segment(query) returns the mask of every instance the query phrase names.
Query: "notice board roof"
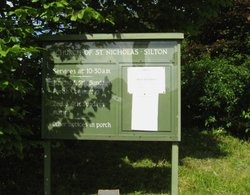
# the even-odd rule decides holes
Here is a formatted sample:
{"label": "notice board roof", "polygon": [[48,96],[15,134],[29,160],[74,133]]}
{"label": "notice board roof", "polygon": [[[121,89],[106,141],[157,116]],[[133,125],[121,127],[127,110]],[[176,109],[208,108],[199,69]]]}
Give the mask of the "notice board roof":
{"label": "notice board roof", "polygon": [[182,33],[114,33],[110,34],[89,34],[69,35],[57,35],[45,36],[41,37],[41,41],[77,41],[81,40],[86,41],[92,41],[111,40],[150,40],[148,39],[155,40],[168,40],[166,39],[173,40],[179,40],[184,38],[184,34]]}

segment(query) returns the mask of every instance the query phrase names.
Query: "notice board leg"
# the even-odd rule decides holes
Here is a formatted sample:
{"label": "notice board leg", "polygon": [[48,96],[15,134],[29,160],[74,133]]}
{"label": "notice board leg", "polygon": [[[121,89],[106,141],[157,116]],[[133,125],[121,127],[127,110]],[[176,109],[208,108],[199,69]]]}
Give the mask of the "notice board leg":
{"label": "notice board leg", "polygon": [[44,195],[51,195],[51,142],[50,140],[46,140],[44,144]]}
{"label": "notice board leg", "polygon": [[172,145],[172,163],[171,167],[172,165],[171,174],[171,195],[177,195],[178,193],[178,159],[179,147],[177,142],[173,142]]}

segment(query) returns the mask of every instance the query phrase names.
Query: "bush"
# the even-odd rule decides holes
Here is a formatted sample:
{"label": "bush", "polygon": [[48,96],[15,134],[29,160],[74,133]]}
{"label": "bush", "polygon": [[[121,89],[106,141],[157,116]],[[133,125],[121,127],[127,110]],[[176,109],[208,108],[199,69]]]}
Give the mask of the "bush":
{"label": "bush", "polygon": [[247,133],[248,129],[250,105],[249,101],[250,69],[245,66],[236,66],[226,59],[220,58],[212,59],[206,56],[199,60],[190,62],[182,67],[182,107],[183,125],[189,126],[194,124],[201,127],[213,128],[217,128],[221,127],[242,135]]}

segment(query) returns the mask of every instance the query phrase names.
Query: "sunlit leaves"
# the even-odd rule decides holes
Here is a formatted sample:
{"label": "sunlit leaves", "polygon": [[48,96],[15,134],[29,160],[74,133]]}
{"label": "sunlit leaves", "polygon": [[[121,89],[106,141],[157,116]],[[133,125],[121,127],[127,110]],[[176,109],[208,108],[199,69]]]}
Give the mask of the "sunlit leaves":
{"label": "sunlit leaves", "polygon": [[13,10],[15,11],[11,11],[7,14],[10,16],[16,15],[19,18],[27,18],[25,17],[31,16],[35,17],[37,14],[37,10],[35,8],[27,6],[23,6],[23,7]]}
{"label": "sunlit leaves", "polygon": [[0,90],[4,90],[9,84],[9,81],[3,80],[5,81],[0,81]]}
{"label": "sunlit leaves", "polygon": [[56,9],[60,8],[64,8],[64,7],[69,5],[69,4],[66,0],[62,0],[60,1],[56,1],[46,4],[43,5],[44,9],[48,9],[52,8]]}
{"label": "sunlit leaves", "polygon": [[52,0],[42,0],[20,1],[12,0],[10,5],[5,3],[1,4],[0,17],[0,95],[0,106],[1,110],[0,115],[0,152],[11,153],[13,152],[19,156],[22,152],[25,137],[34,134],[40,138],[39,127],[40,106],[41,68],[41,49],[37,38],[42,35],[47,34],[55,34],[65,32],[72,29],[76,29],[78,24],[87,24],[93,21],[97,23],[102,22],[106,22],[111,23],[111,19],[106,19],[98,12],[82,1]]}
{"label": "sunlit leaves", "polygon": [[80,10],[81,11],[73,12],[73,13],[70,19],[72,20],[70,21],[75,21],[80,20],[85,21],[83,22],[88,23],[93,19],[97,20],[99,22],[103,22],[104,20],[104,19],[99,12],[95,11],[93,8],[87,7]]}

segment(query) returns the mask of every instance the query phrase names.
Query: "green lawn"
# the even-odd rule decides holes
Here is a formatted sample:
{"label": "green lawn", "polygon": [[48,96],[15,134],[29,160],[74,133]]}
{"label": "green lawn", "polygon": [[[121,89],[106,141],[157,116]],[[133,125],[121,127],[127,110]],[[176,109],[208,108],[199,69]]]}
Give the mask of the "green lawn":
{"label": "green lawn", "polygon": [[[52,195],[74,195],[97,194],[98,189],[120,189],[121,194],[141,195],[142,194],[169,194],[171,185],[171,143],[165,142],[116,142],[94,141],[71,141],[57,142],[53,141],[52,156]],[[183,130],[182,135],[182,141],[180,145],[179,178],[179,188],[180,194],[223,195],[238,195],[250,194],[250,145],[249,141],[243,141],[231,136],[218,133],[219,131],[210,133],[193,130]],[[39,195],[43,195],[43,154],[41,149],[34,152],[30,151],[22,161],[15,158],[2,158],[0,162],[0,194]]]}
{"label": "green lawn", "polygon": [[[230,136],[225,136],[209,134],[205,132],[198,135],[202,137],[202,142],[196,146],[194,140],[189,146],[189,154],[183,153],[180,169],[180,194],[204,194],[233,195],[237,194],[241,195],[250,194],[250,143],[239,140]],[[194,147],[193,154],[192,154],[192,147]],[[189,139],[186,139],[185,143],[187,143]]]}
{"label": "green lawn", "polygon": [[[70,142],[65,142],[65,146],[53,148],[53,194],[95,194],[98,189],[120,189],[121,194],[169,194],[170,190],[171,174],[171,144],[159,142]],[[230,136],[217,133],[200,132],[193,130],[183,131],[182,141],[180,145],[179,188],[180,194],[220,194],[231,195],[229,194],[250,194],[250,143]]]}

